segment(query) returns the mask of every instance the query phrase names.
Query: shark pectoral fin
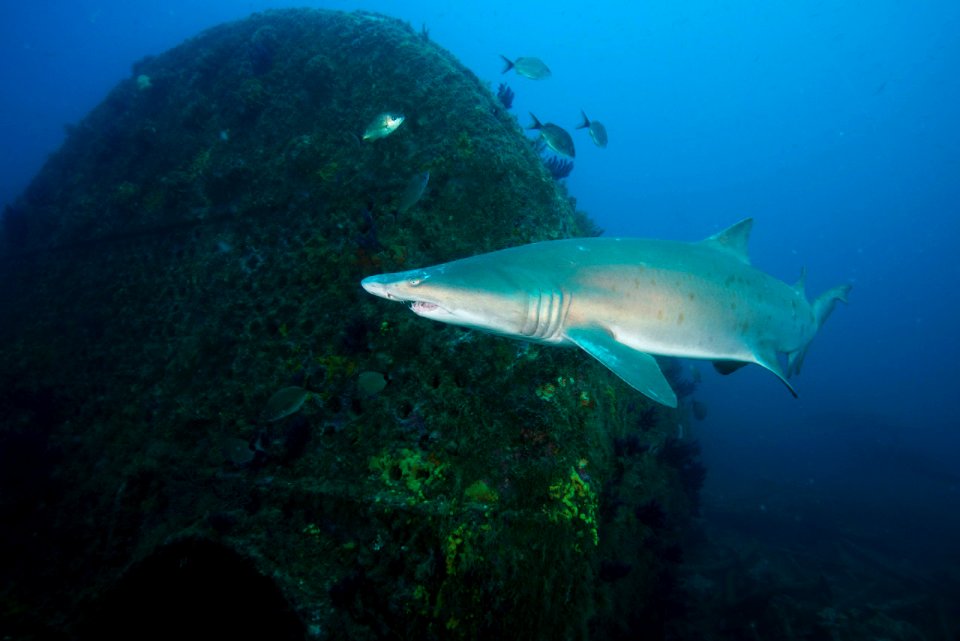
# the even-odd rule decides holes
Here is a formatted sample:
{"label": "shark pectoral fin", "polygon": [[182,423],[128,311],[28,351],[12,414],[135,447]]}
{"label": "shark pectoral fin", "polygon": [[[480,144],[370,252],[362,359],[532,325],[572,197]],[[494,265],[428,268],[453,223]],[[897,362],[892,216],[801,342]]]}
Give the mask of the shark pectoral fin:
{"label": "shark pectoral fin", "polygon": [[598,360],[629,385],[655,401],[671,407],[677,407],[677,397],[662,372],[656,360],[649,354],[637,351],[618,342],[605,330],[595,328],[567,330],[566,335],[575,344]]}

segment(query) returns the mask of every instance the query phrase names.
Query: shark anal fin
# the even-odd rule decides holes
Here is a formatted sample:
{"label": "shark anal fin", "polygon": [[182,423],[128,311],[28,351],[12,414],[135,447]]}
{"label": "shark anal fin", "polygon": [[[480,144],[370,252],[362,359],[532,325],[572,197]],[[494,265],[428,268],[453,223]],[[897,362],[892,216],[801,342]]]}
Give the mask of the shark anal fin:
{"label": "shark anal fin", "polygon": [[[835,307],[837,301],[847,303],[847,298],[852,286],[847,284],[832,288],[817,298],[812,306],[818,332]],[[810,342],[788,355],[787,377],[799,374]],[[802,292],[802,285],[798,291]],[[801,286],[803,280],[801,276]]]}
{"label": "shark anal fin", "polygon": [[677,397],[653,356],[633,349],[616,341],[607,331],[597,328],[590,329],[573,329],[566,332],[567,337],[575,344],[598,360],[630,386],[657,402],[672,407],[677,407]]}

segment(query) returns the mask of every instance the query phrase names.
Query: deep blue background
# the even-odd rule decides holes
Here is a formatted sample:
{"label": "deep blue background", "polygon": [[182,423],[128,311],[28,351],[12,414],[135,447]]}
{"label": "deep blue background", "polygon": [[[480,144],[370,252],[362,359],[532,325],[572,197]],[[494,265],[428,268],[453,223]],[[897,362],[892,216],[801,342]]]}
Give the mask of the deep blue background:
{"label": "deep blue background", "polygon": [[[749,215],[756,218],[751,254],[755,265],[791,283],[805,264],[810,295],[842,282],[854,283],[849,307],[840,306],[812,347],[794,400],[771,374],[753,367],[721,379],[706,367],[698,397],[710,408],[706,422],[686,427],[701,437],[712,472],[707,500],[721,501],[745,480],[747,500],[790,487],[814,488],[824,496],[877,500],[876,492],[889,492],[892,510],[916,509],[935,524],[960,511],[960,402],[956,384],[960,222],[960,4],[954,0],[811,2],[697,1],[600,2],[424,1],[323,2],[325,8],[378,10],[429,27],[430,35],[493,86],[505,78],[518,94],[514,110],[526,124],[528,111],[573,130],[582,108],[609,128],[610,148],[599,150],[579,131],[576,168],[568,182],[572,194],[608,233],[695,240]],[[161,53],[204,28],[283,3],[233,1],[38,0],[20,5],[10,0],[0,3],[0,205],[11,202],[63,138],[64,125],[77,122],[145,55]],[[500,74],[500,55],[537,55],[551,66],[554,77],[540,82]]]}

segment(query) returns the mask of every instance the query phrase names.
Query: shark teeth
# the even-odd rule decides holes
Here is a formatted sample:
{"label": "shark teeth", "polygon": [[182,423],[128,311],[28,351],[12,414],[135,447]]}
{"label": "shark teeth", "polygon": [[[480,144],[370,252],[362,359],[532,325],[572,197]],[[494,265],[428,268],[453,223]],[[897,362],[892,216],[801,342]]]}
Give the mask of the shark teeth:
{"label": "shark teeth", "polygon": [[420,313],[433,311],[439,308],[439,306],[435,304],[423,301],[413,301],[410,305],[410,309],[415,313]]}

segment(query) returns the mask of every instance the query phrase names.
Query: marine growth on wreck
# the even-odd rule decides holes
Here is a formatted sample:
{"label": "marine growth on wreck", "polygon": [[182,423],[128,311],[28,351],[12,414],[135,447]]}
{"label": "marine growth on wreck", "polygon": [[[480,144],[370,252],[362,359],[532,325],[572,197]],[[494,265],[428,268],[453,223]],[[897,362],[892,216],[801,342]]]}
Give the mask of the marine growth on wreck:
{"label": "marine growth on wreck", "polygon": [[[695,451],[675,448],[677,412],[656,407],[576,350],[541,349],[447,326],[426,327],[404,309],[380,305],[357,285],[365,275],[411,268],[534,241],[596,234],[596,228],[557,184],[505,104],[456,59],[404,22],[364,12],[283,9],[211,29],[159,56],[146,58],[81,122],[3,219],[1,265],[4,306],[0,319],[0,439],[4,473],[24,480],[0,498],[5,541],[19,550],[0,583],[4,622],[27,638],[53,630],[84,636],[107,635],[149,622],[174,631],[179,614],[201,615],[200,629],[217,632],[262,630],[271,638],[613,638],[627,631],[662,635],[679,594],[673,587],[682,527],[694,513],[700,481]],[[364,135],[385,114],[403,114],[402,125]],[[187,595],[206,607],[186,608]]]}

